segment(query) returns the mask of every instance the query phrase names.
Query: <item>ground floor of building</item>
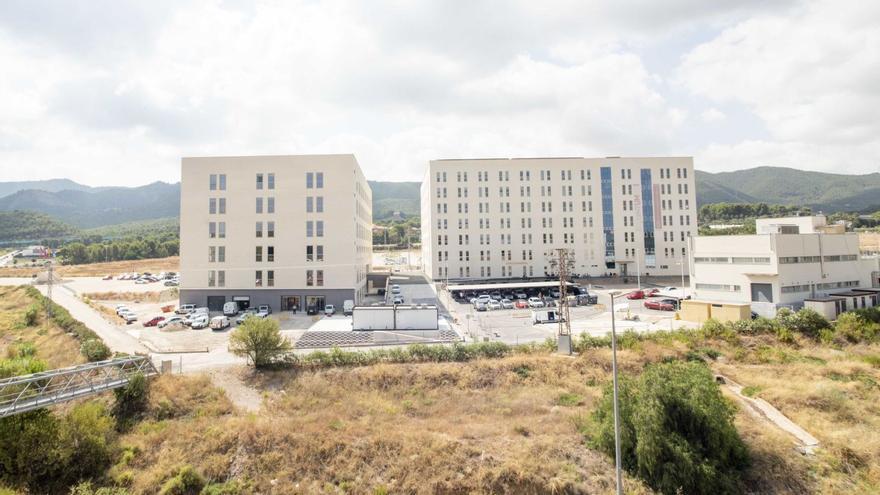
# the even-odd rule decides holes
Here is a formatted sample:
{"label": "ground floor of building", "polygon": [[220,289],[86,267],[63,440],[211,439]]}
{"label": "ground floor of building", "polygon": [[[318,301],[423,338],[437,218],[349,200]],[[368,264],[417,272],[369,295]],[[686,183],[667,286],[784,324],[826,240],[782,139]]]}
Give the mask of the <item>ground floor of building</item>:
{"label": "ground floor of building", "polygon": [[313,313],[321,313],[327,305],[331,304],[340,310],[346,300],[358,301],[357,292],[354,288],[350,289],[279,289],[182,289],[180,291],[180,304],[193,304],[199,307],[208,307],[210,311],[222,311],[224,303],[231,302],[236,302],[241,310],[262,305],[269,305],[274,312],[285,311]]}

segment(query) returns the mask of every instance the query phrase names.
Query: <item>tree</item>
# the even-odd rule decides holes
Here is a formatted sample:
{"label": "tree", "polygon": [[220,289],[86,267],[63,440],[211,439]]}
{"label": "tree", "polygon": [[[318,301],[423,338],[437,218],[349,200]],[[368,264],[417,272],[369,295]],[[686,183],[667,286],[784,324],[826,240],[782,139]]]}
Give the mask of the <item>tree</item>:
{"label": "tree", "polygon": [[237,356],[244,357],[257,368],[263,368],[274,364],[281,357],[292,349],[291,342],[281,335],[277,321],[270,319],[266,319],[250,316],[230,335],[229,344],[230,351]]}
{"label": "tree", "polygon": [[124,387],[114,389],[115,401],[112,412],[117,422],[117,429],[124,430],[129,426],[147,409],[149,400],[149,386],[146,378],[142,373],[138,373],[131,376],[128,384]]}
{"label": "tree", "polygon": [[[741,491],[739,480],[742,472],[748,464],[747,451],[733,424],[734,408],[722,395],[708,367],[698,362],[675,362],[651,365],[637,379],[625,378],[621,381],[619,397],[621,436],[621,455],[624,468],[641,478],[655,490],[665,494],[688,493],[737,493]],[[593,440],[597,448],[614,457],[613,401],[611,387],[607,386],[599,407],[593,414],[600,428]]]}

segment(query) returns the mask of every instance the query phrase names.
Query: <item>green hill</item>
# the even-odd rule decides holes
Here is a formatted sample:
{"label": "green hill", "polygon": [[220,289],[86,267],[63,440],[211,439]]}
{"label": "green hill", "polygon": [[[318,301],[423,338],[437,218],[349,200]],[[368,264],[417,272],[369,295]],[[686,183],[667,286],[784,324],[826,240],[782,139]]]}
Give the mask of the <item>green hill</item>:
{"label": "green hill", "polygon": [[390,217],[396,210],[407,216],[418,216],[420,212],[420,192],[421,182],[391,182],[369,181],[373,196],[373,212],[374,220],[381,220]]}
{"label": "green hill", "polygon": [[57,238],[70,236],[77,233],[77,229],[42,213],[30,211],[0,211],[0,243],[31,241],[38,241],[45,238]]}

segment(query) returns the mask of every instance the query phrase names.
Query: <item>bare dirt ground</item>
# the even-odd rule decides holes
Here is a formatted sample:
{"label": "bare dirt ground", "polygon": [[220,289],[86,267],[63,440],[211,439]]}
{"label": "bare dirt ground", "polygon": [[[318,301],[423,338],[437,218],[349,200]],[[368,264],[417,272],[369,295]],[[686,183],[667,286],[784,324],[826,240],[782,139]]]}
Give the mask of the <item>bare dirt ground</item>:
{"label": "bare dirt ground", "polygon": [[[117,275],[124,273],[136,272],[141,273],[146,272],[155,273],[173,271],[178,273],[180,266],[179,256],[163,258],[99,263],[79,265],[56,265],[55,271],[58,276],[82,277],[103,276],[110,274]],[[9,266],[0,268],[0,277],[31,277],[46,269],[38,266],[34,267],[29,266],[25,267]]]}

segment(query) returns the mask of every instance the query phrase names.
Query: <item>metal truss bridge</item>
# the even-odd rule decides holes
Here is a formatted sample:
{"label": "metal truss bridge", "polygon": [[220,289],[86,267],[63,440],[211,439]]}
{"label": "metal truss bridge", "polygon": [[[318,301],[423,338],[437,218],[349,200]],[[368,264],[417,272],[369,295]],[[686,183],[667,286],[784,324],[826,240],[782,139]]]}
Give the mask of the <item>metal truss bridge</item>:
{"label": "metal truss bridge", "polygon": [[137,374],[150,376],[159,374],[150,359],[144,356],[129,356],[32,374],[0,379],[0,418],[30,411],[41,408],[98,394],[127,385],[130,379]]}

